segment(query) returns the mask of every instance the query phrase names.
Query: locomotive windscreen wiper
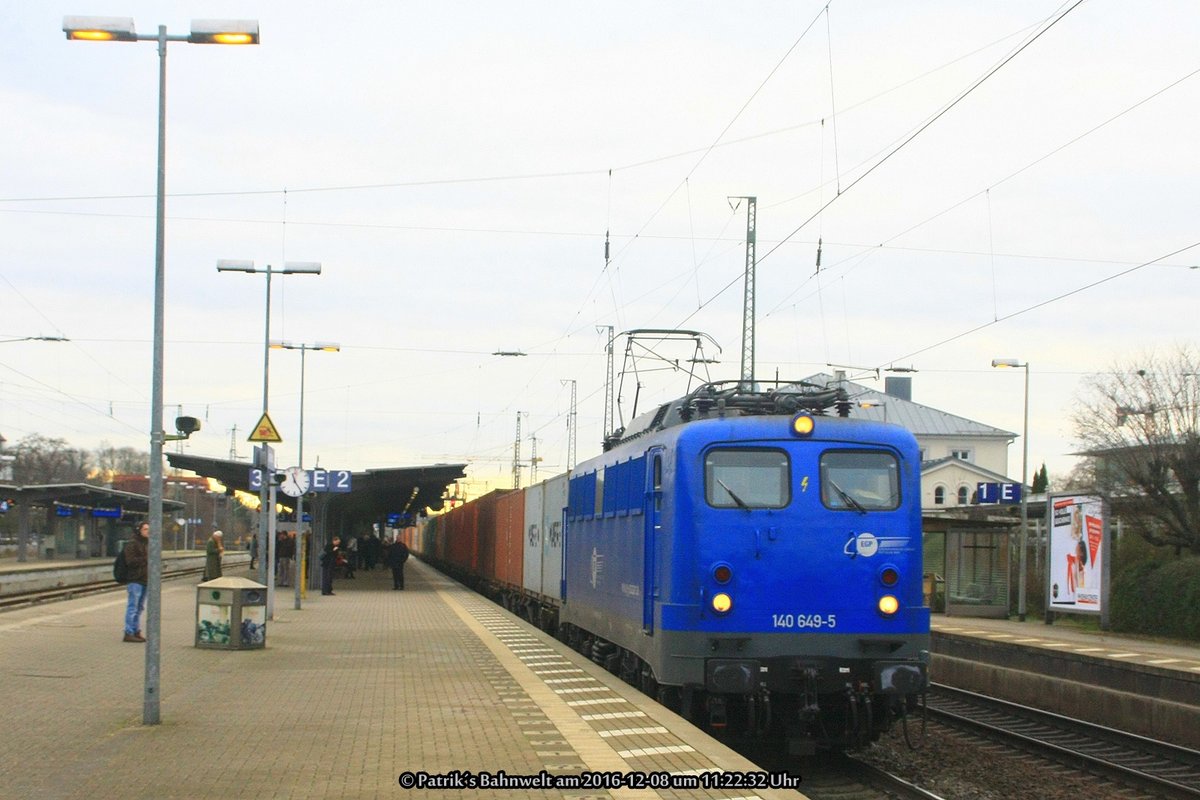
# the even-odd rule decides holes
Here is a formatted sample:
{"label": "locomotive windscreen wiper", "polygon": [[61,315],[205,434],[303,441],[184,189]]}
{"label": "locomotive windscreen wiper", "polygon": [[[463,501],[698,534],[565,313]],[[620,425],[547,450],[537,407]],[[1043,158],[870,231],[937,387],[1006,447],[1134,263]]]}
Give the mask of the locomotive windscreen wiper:
{"label": "locomotive windscreen wiper", "polygon": [[717,478],[716,481],[730,496],[738,507],[747,511],[751,511],[750,507],[735,493],[727,486],[723,480]]}
{"label": "locomotive windscreen wiper", "polygon": [[866,508],[858,501],[834,482],[833,480],[826,478],[827,482],[838,494],[845,503],[861,514],[867,514]]}

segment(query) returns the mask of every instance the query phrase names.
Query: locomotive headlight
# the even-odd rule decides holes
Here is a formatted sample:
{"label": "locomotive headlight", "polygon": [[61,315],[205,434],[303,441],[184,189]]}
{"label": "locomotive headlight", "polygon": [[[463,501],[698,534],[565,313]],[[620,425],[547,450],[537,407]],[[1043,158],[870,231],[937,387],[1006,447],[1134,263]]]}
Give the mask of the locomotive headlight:
{"label": "locomotive headlight", "polygon": [[792,433],[797,436],[803,437],[811,435],[814,429],[814,421],[812,417],[806,414],[802,414],[794,417],[791,424]]}
{"label": "locomotive headlight", "polygon": [[878,610],[885,616],[893,616],[899,609],[899,601],[894,595],[883,595],[878,602]]}
{"label": "locomotive headlight", "polygon": [[716,594],[712,597],[711,606],[716,613],[723,614],[727,613],[731,610],[732,604],[732,598],[727,594],[722,592]]}
{"label": "locomotive headlight", "polygon": [[728,583],[732,577],[732,568],[727,564],[722,563],[717,565],[713,570],[713,577],[716,582],[722,584]]}

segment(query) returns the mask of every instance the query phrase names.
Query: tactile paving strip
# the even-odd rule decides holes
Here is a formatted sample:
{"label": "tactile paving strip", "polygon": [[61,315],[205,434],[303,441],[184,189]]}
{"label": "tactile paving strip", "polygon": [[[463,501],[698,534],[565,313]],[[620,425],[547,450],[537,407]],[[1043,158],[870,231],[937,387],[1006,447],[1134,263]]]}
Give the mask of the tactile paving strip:
{"label": "tactile paving strip", "polygon": [[[685,776],[720,770],[709,758],[637,709],[631,702],[562,655],[546,634],[479,595],[463,592],[454,595],[463,608],[588,724],[595,733],[610,743],[630,771]],[[579,771],[586,768],[556,727],[534,701],[493,658],[490,662],[505,675],[496,674],[495,685],[513,714],[527,715],[517,719],[551,772]],[[655,791],[664,798],[711,798],[722,800],[757,800],[758,794],[733,794],[717,789],[690,788],[677,790],[661,788]],[[587,796],[608,797],[605,793]]]}

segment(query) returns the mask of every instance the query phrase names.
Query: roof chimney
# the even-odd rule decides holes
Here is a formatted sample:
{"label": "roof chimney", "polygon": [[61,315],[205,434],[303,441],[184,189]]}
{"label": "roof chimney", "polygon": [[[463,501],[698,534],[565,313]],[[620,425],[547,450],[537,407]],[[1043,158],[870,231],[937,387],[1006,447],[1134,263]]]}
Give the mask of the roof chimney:
{"label": "roof chimney", "polygon": [[885,376],[885,393],[891,396],[911,402],[912,379],[909,377]]}

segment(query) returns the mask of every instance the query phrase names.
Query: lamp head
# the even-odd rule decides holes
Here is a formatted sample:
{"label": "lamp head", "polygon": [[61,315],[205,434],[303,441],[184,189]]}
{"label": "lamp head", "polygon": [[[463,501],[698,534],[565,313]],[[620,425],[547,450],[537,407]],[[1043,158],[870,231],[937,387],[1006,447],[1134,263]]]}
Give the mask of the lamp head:
{"label": "lamp head", "polygon": [[243,260],[219,259],[217,262],[217,270],[222,272],[227,271],[237,271],[251,273],[255,272],[253,260]]}
{"label": "lamp head", "polygon": [[255,20],[192,20],[188,43],[198,43],[236,45],[259,44],[259,23]]}
{"label": "lamp head", "polygon": [[137,41],[133,18],[77,16],[66,16],[63,22],[63,30],[68,40],[101,41]]}

